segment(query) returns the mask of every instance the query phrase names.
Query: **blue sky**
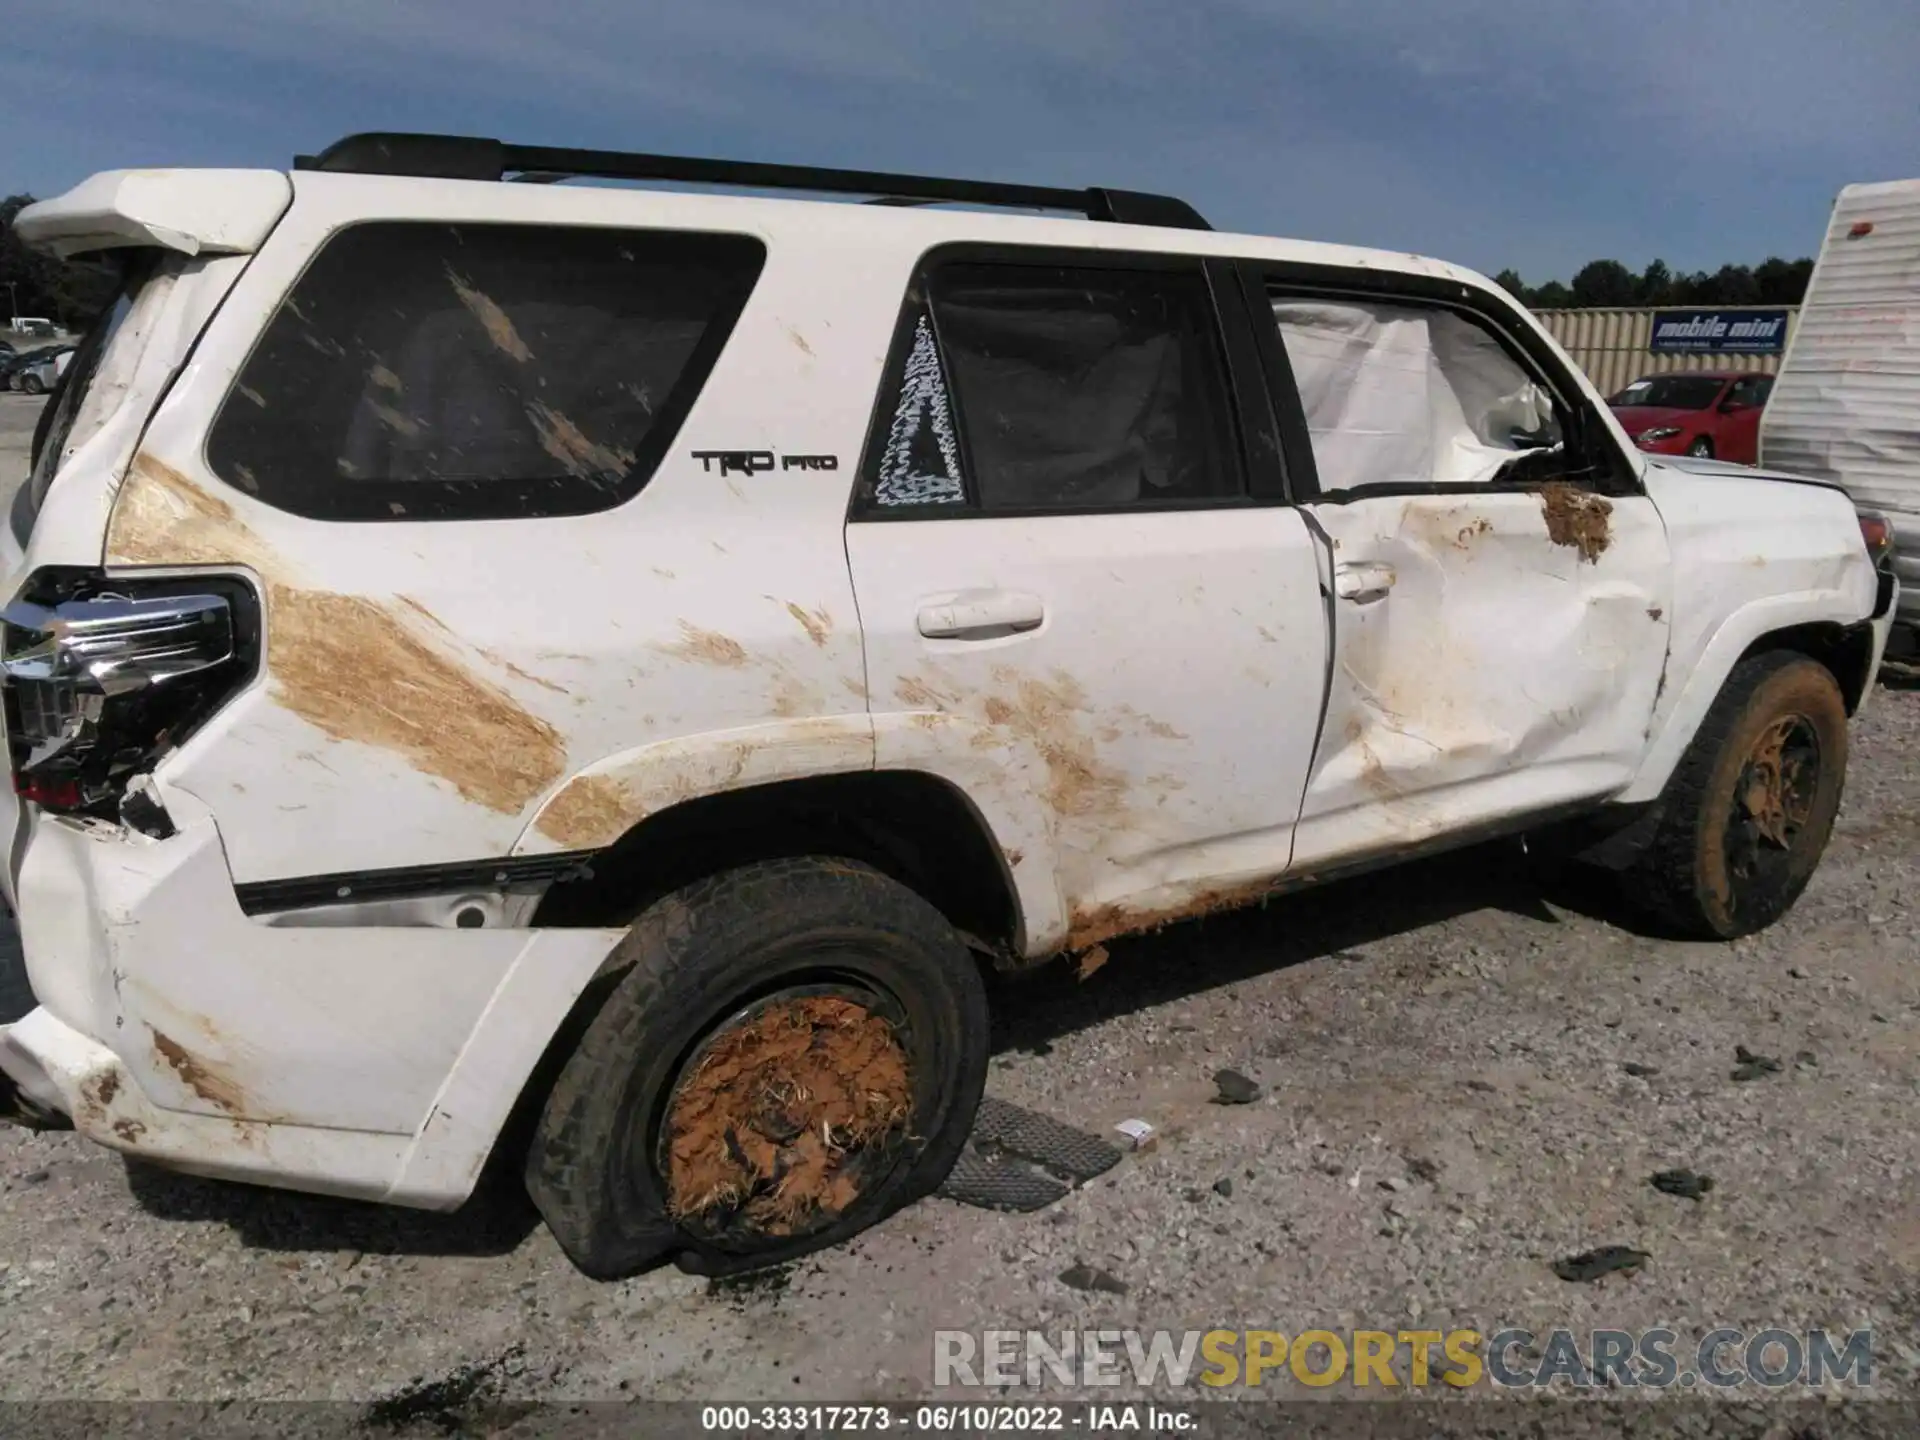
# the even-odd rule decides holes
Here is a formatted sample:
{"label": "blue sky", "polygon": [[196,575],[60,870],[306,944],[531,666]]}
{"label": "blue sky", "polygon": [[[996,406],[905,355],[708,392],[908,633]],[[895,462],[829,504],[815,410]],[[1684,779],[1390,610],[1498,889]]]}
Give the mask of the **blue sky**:
{"label": "blue sky", "polygon": [[1168,191],[1188,197],[1219,227],[1423,251],[1491,272],[1512,264],[1531,281],[1562,277],[1597,255],[1691,269],[1814,252],[1839,185],[1920,174],[1920,15],[1909,0],[1608,0],[1604,6],[1543,0],[803,0],[545,0],[48,0],[10,30],[0,61],[0,132],[9,137],[0,191],[57,192],[96,169],[168,164],[275,165],[357,129],[441,129],[518,140]]}

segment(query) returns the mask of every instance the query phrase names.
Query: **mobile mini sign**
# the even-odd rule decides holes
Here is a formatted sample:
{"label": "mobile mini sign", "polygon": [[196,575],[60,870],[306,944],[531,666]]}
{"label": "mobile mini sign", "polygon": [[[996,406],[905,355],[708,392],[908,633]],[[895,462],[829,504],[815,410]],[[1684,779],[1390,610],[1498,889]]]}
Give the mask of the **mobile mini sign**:
{"label": "mobile mini sign", "polygon": [[1784,352],[1790,311],[1776,310],[1658,310],[1653,315],[1649,350],[1653,353],[1779,354]]}

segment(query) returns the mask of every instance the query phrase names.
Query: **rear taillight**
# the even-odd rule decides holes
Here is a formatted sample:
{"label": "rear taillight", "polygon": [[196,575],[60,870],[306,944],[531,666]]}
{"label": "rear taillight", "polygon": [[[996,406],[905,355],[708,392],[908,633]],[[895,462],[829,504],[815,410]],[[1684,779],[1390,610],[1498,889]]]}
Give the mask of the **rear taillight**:
{"label": "rear taillight", "polygon": [[1884,515],[1870,511],[1860,511],[1859,519],[1861,534],[1871,559],[1877,569],[1893,551],[1895,540],[1895,532],[1891,521]]}
{"label": "rear taillight", "polygon": [[144,587],[75,579],[68,577],[26,587],[22,598],[0,611],[0,668],[14,788],[20,796],[50,809],[117,819],[130,780],[143,773],[237,692],[252,670],[253,593],[237,582],[219,581],[209,585],[172,581]]}

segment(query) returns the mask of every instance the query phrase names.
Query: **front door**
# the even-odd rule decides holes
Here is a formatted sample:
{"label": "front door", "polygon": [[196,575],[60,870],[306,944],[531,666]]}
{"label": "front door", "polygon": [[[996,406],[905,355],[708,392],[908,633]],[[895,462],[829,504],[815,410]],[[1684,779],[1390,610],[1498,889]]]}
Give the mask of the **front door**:
{"label": "front door", "polygon": [[[883,392],[847,543],[865,637],[877,766],[942,774],[976,802],[999,842],[1022,901],[1028,953],[1043,953],[1227,902],[1236,876],[1254,886],[1284,871],[1321,705],[1328,648],[1315,545],[1301,513],[1283,503],[1242,429],[1273,424],[1230,272],[1188,259],[998,250],[937,253],[914,284]],[[1249,396],[1236,393],[1215,292],[1223,276]]]}
{"label": "front door", "polygon": [[1305,509],[1331,552],[1334,658],[1326,718],[1305,791],[1294,857],[1296,869],[1356,858],[1606,795],[1628,784],[1640,758],[1665,662],[1670,614],[1669,554],[1661,518],[1602,434],[1589,400],[1547,353],[1529,354],[1520,324],[1505,325],[1460,285],[1431,296],[1352,289],[1263,270],[1249,290],[1274,327],[1261,337],[1281,385],[1281,402],[1306,426],[1318,495]]}

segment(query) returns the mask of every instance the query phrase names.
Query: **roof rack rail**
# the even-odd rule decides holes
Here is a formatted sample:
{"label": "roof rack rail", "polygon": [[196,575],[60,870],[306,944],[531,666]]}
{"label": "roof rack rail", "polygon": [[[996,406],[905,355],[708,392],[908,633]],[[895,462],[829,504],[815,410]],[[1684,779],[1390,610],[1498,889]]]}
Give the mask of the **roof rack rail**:
{"label": "roof rack rail", "polygon": [[1105,188],[1057,188],[791,165],[667,156],[630,152],[511,145],[485,138],[408,133],[364,133],[344,138],[316,155],[295,156],[294,169],[494,181],[510,177],[543,182],[569,177],[660,181],[871,196],[887,204],[953,203],[1071,211],[1097,221],[1201,230],[1212,228],[1192,206],[1174,197]]}

